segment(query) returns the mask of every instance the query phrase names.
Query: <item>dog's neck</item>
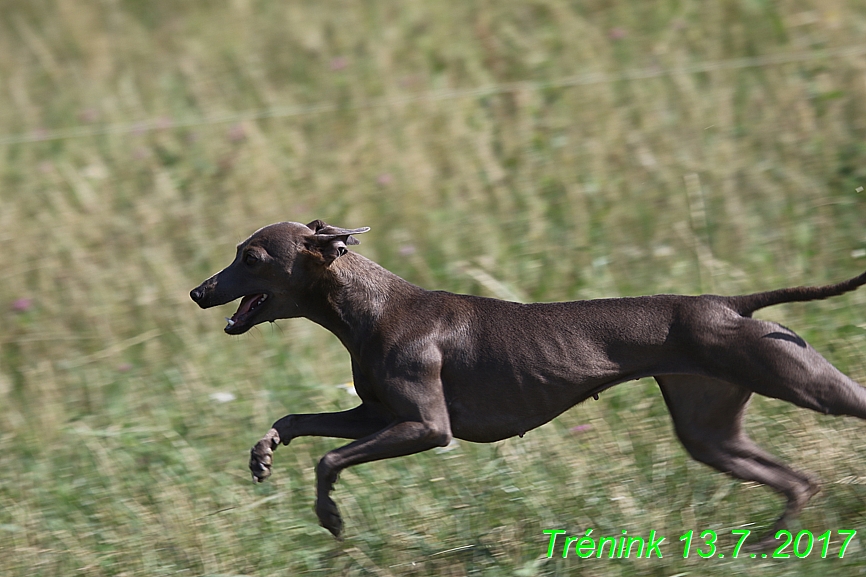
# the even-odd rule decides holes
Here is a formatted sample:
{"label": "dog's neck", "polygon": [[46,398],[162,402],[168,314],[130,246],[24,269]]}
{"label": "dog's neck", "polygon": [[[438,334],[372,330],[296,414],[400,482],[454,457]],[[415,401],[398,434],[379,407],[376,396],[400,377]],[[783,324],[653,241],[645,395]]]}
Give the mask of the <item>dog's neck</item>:
{"label": "dog's neck", "polygon": [[361,343],[371,336],[383,314],[398,301],[414,292],[423,290],[387,270],[376,263],[354,252],[347,252],[323,271],[309,289],[310,302],[316,303],[306,311],[304,316],[334,333],[350,351],[359,349]]}

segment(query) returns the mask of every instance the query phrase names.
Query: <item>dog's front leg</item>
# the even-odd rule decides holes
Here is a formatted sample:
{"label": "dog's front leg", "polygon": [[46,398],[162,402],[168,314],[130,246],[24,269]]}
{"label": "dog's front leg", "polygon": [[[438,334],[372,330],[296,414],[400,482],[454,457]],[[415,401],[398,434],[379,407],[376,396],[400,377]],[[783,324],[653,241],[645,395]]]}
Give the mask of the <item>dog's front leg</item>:
{"label": "dog's front leg", "polygon": [[317,436],[356,439],[370,435],[384,428],[390,423],[390,419],[367,403],[346,411],[316,414],[290,414],[278,420],[261,440],[251,449],[249,467],[255,481],[261,482],[271,474],[273,452],[279,444],[288,445],[293,438],[303,436]]}
{"label": "dog's front leg", "polygon": [[407,455],[446,445],[451,441],[449,425],[425,421],[404,421],[395,423],[376,433],[329,452],[324,455],[317,465],[317,489],[316,512],[321,525],[339,539],[342,528],[342,522],[336,503],[329,497],[340,472],[347,467],[372,461]]}

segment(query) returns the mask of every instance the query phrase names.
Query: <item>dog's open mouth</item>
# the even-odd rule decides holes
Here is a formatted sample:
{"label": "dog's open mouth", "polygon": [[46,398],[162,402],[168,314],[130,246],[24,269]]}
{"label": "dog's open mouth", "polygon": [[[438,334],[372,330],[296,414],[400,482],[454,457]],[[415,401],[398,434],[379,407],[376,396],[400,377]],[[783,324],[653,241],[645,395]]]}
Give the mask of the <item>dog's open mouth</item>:
{"label": "dog's open mouth", "polygon": [[252,326],[249,322],[251,318],[267,299],[268,294],[251,294],[243,297],[237,310],[231,318],[226,318],[227,324],[223,331],[230,334],[239,334],[244,332]]}

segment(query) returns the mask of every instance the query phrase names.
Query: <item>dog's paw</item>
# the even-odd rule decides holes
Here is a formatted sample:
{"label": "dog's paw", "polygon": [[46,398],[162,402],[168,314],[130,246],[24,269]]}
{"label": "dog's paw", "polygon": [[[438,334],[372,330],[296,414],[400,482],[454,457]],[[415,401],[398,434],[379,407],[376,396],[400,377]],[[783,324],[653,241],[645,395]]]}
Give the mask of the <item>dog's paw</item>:
{"label": "dog's paw", "polygon": [[321,525],[332,533],[337,540],[342,540],[341,536],[343,525],[339,511],[334,501],[328,497],[317,499],[315,509],[316,513]]}
{"label": "dog's paw", "polygon": [[266,438],[261,440],[251,449],[250,453],[249,468],[255,482],[261,482],[270,476],[273,454],[272,443],[271,439]]}
{"label": "dog's paw", "polygon": [[747,544],[743,547],[743,551],[749,553],[759,553],[777,547],[779,542],[775,537],[775,532],[771,532],[764,535],[756,542]]}

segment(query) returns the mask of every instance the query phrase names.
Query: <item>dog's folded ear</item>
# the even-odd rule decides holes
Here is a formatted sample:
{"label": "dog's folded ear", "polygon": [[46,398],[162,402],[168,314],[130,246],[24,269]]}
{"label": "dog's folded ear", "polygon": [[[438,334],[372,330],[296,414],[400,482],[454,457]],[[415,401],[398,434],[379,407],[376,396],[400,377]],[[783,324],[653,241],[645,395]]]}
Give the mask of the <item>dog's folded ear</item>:
{"label": "dog's folded ear", "polygon": [[315,234],[309,237],[309,248],[320,254],[324,260],[326,265],[330,265],[330,263],[347,252],[346,245],[356,245],[361,243],[351,235],[356,234],[360,234],[369,231],[370,227],[365,227],[354,229],[345,229],[329,225],[318,219],[306,224]]}

